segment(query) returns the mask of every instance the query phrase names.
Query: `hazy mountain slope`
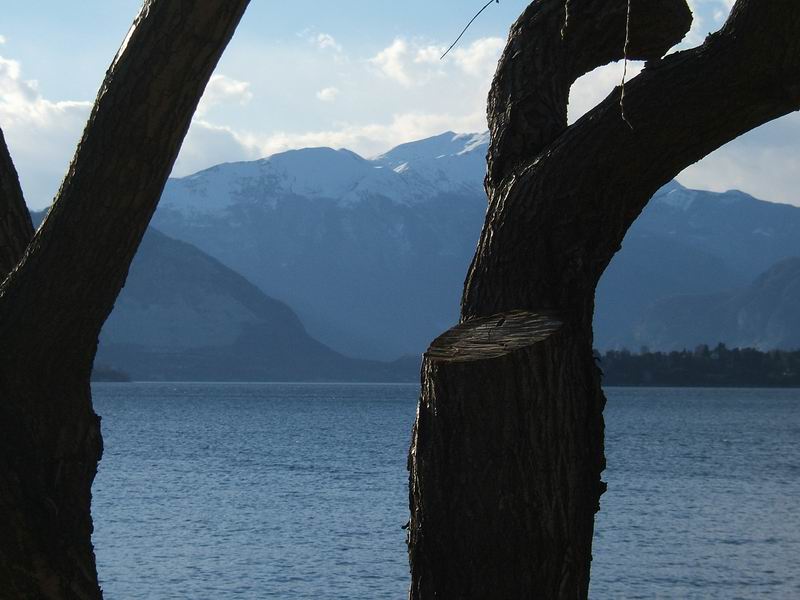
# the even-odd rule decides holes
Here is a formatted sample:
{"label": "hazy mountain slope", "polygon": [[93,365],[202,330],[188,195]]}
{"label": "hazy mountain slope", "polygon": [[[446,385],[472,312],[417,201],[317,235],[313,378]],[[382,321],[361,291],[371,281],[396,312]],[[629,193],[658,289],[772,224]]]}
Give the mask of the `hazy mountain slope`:
{"label": "hazy mountain slope", "polygon": [[[654,303],[669,296],[721,292],[743,287],[779,260],[800,254],[800,208],[758,200],[739,191],[718,193],[688,189],[673,181],[657,193],[631,228],[623,243],[622,249],[613,260],[598,287],[595,323],[597,346],[602,348],[628,346],[636,348],[643,341],[634,329]],[[660,349],[659,344],[651,342],[652,349]]]}
{"label": "hazy mountain slope", "polygon": [[678,294],[694,294],[707,293],[734,288],[742,283],[742,275],[722,257],[704,249],[692,247],[681,240],[676,240],[665,234],[644,232],[636,228],[626,236],[622,250],[616,255],[603,276],[597,288],[595,317],[594,322],[596,346],[603,349],[613,347],[634,347],[633,326],[643,315],[648,306],[659,299]]}
{"label": "hazy mountain slope", "polygon": [[[96,365],[114,365],[136,380],[269,380],[380,381],[413,380],[418,377],[419,359],[412,356],[390,363],[351,359],[336,352],[309,336],[295,313],[284,303],[269,297],[243,277],[192,245],[171,238],[150,227],[147,232],[132,264],[126,283],[101,333]],[[44,213],[32,213],[35,226],[41,222]]]}
{"label": "hazy mountain slope", "polygon": [[783,258],[800,255],[800,207],[762,201],[737,190],[720,193],[687,189],[674,182],[660,190],[630,231],[654,234],[661,234],[694,250],[711,254],[722,258],[728,266],[747,282]]}
{"label": "hazy mountain slope", "polygon": [[[254,282],[268,294],[295,308],[311,334],[337,350],[354,356],[390,358],[423,351],[430,340],[457,320],[461,288],[485,216],[486,202],[482,186],[487,145],[487,135],[458,135],[450,133],[402,145],[368,161],[348,151],[317,148],[282,153],[259,161],[221,165],[186,178],[169,181],[154,222],[169,235],[193,243]],[[652,303],[675,294],[703,294],[743,287],[779,259],[800,254],[800,208],[760,201],[740,192],[715,193],[689,190],[673,182],[658,192],[632,228],[597,289],[596,344],[601,348],[636,345],[634,328]]]}
{"label": "hazy mountain slope", "polygon": [[388,365],[346,358],[310,337],[293,311],[283,303],[268,297],[247,280],[196,248],[149,229],[133,263],[126,285],[102,331],[97,362],[121,367],[135,379],[242,380],[389,380],[398,378],[397,369]]}
{"label": "hazy mountain slope", "polygon": [[702,343],[713,344],[722,342],[731,347],[752,347],[760,349],[800,349],[800,258],[793,257],[780,261],[745,288],[732,292],[706,295],[676,296],[661,300],[652,305],[635,330],[636,341],[652,348],[675,350],[694,347]]}
{"label": "hazy mountain slope", "polygon": [[[310,149],[277,155],[261,161],[219,166],[185,179],[170,180],[153,223],[170,235],[194,243],[258,285],[265,292],[290,304],[300,315],[312,335],[348,354],[384,358],[421,352],[434,335],[455,323],[464,275],[472,255],[486,208],[481,182],[485,150],[480,137],[447,135],[436,146],[413,153],[402,147],[369,162],[345,151]],[[451,167],[454,160],[462,170]]]}

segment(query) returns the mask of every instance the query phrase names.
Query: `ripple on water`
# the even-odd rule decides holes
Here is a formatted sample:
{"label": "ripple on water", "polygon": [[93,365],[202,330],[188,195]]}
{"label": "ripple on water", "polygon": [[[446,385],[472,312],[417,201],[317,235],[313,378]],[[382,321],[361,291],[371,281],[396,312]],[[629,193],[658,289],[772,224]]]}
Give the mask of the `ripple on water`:
{"label": "ripple on water", "polygon": [[[94,489],[95,540],[100,577],[108,600],[238,598],[397,600],[406,596],[408,574],[402,525],[407,520],[406,453],[419,390],[412,385],[166,384],[103,384],[94,386],[96,409],[102,416],[106,448]],[[591,598],[611,598],[800,598],[797,558],[800,554],[800,449],[800,399],[794,390],[673,390],[611,389],[606,414],[609,488],[597,518]]]}

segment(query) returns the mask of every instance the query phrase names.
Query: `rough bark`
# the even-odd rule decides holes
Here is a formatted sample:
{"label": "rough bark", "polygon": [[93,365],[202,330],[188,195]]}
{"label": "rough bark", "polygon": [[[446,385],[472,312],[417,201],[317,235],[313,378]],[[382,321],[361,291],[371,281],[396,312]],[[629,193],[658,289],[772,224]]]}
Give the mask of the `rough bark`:
{"label": "rough bark", "polygon": [[25,203],[19,180],[6,144],[2,129],[0,129],[0,284],[10,271],[17,265],[33,235],[33,228],[30,215]]}
{"label": "rough bark", "polygon": [[[413,569],[412,598],[575,598],[577,590],[587,590],[593,518],[602,489],[602,396],[590,353],[586,354],[585,330],[572,328],[554,315],[516,311],[500,317],[471,320],[433,342],[423,362],[424,389],[413,434],[411,461],[412,526],[410,532],[410,556]],[[465,337],[477,338],[484,343],[469,342]]]}
{"label": "rough bark", "polygon": [[128,268],[156,205],[208,79],[249,2],[245,0],[148,0],[108,71],[73,162],[45,222],[33,238],[22,259],[0,287],[0,521],[0,598],[94,599],[102,596],[98,583],[91,540],[91,486],[102,450],[99,420],[92,408],[89,379],[99,331],[124,283]]}
{"label": "rough bark", "polygon": [[491,135],[486,186],[490,204],[479,244],[465,284],[461,325],[443,339],[458,346],[458,329],[493,322],[505,328],[509,314],[558,315],[561,328],[523,348],[508,347],[504,355],[442,352],[443,337],[434,342],[424,359],[422,391],[409,459],[411,512],[409,550],[412,573],[411,598],[587,598],[593,518],[603,487],[603,396],[592,354],[592,322],[595,286],[630,226],[655,191],[689,165],[740,134],[800,107],[800,6],[794,0],[739,0],[724,28],[698,48],[658,58],[689,29],[685,1],[632,2],[629,56],[650,60],[642,73],[626,84],[624,108],[629,125],[621,118],[620,88],[573,126],[566,126],[568,87],[585,71],[623,56],[626,1],[571,0],[565,29],[563,0],[540,0],[530,5],[513,27],[490,91],[488,113]]}
{"label": "rough bark", "polygon": [[571,85],[580,77],[598,67],[623,58],[626,50],[626,29],[630,32],[626,56],[631,60],[651,60],[660,58],[671,47],[680,41],[690,29],[692,18],[691,12],[683,0],[631,0],[630,27],[626,28],[628,9],[627,0],[569,0],[532,3],[513,26],[498,68],[489,98],[488,115],[492,136],[488,160],[488,185],[494,187],[514,168],[530,160],[567,129],[567,104]]}

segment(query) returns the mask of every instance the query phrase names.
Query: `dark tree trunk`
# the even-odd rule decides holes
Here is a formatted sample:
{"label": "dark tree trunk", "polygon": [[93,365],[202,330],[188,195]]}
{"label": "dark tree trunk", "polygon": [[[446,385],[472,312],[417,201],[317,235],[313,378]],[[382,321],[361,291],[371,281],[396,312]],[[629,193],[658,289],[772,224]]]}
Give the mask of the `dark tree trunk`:
{"label": "dark tree trunk", "polygon": [[570,85],[581,75],[624,54],[628,0],[569,0],[565,26],[565,0],[539,0],[530,5],[513,27],[490,91],[488,113],[491,135],[486,182],[489,205],[481,238],[465,284],[460,325],[434,341],[424,358],[421,394],[409,458],[411,519],[409,529],[412,599],[455,598],[587,598],[594,517],[603,488],[603,393],[591,350],[594,289],[629,227],[655,191],[687,166],[745,131],[800,107],[800,4],[793,0],[739,0],[724,28],[696,49],[658,59],[688,31],[692,16],[684,0],[632,0],[627,57],[649,60],[644,72],[625,85],[623,120],[619,89],[575,124],[567,128],[566,107]]}
{"label": "dark tree trunk", "polygon": [[155,207],[206,84],[249,0],[148,0],[107,74],[73,162],[45,222],[31,241],[30,219],[4,142],[0,154],[0,270],[11,273],[0,286],[0,592],[0,599],[95,599],[101,597],[91,540],[91,487],[102,450],[99,420],[92,408],[89,379],[100,329],[124,283],[129,266]]}
{"label": "dark tree trunk", "polygon": [[558,315],[518,311],[487,319],[472,319],[434,341],[423,362],[424,388],[414,432],[411,458],[412,508],[410,551],[413,574],[412,596],[422,598],[572,598],[588,589],[593,519],[601,492],[600,474],[603,469],[603,396],[591,352],[590,329],[561,321]]}
{"label": "dark tree trunk", "polygon": [[24,200],[18,177],[8,150],[2,130],[0,128],[0,284],[18,263],[33,235],[32,221]]}

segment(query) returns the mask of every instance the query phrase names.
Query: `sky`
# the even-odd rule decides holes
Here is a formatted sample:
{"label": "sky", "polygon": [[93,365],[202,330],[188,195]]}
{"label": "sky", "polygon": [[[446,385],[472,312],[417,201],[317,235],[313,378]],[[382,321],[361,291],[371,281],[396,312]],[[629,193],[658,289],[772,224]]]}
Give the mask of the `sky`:
{"label": "sky", "polygon": [[[368,158],[401,143],[448,131],[477,132],[486,130],[485,103],[490,82],[509,27],[528,3],[521,0],[503,0],[487,8],[444,62],[438,58],[484,2],[480,0],[407,0],[398,3],[385,0],[293,0],[289,2],[253,0],[209,84],[174,169],[174,176],[183,176],[218,163],[259,158],[288,149],[315,146],[346,147]],[[105,71],[141,6],[141,0],[8,0],[0,28],[0,121],[31,207],[40,209],[50,203],[67,168]],[[800,119],[797,112],[743,136],[680,174],[679,181],[691,187],[715,190],[740,189],[763,199],[800,205]],[[574,84],[570,100],[571,121],[605,97],[621,79],[620,63],[597,70]],[[696,45],[725,21],[733,0],[691,0],[696,22],[681,48]],[[634,64],[627,71],[634,76],[640,67]]]}

